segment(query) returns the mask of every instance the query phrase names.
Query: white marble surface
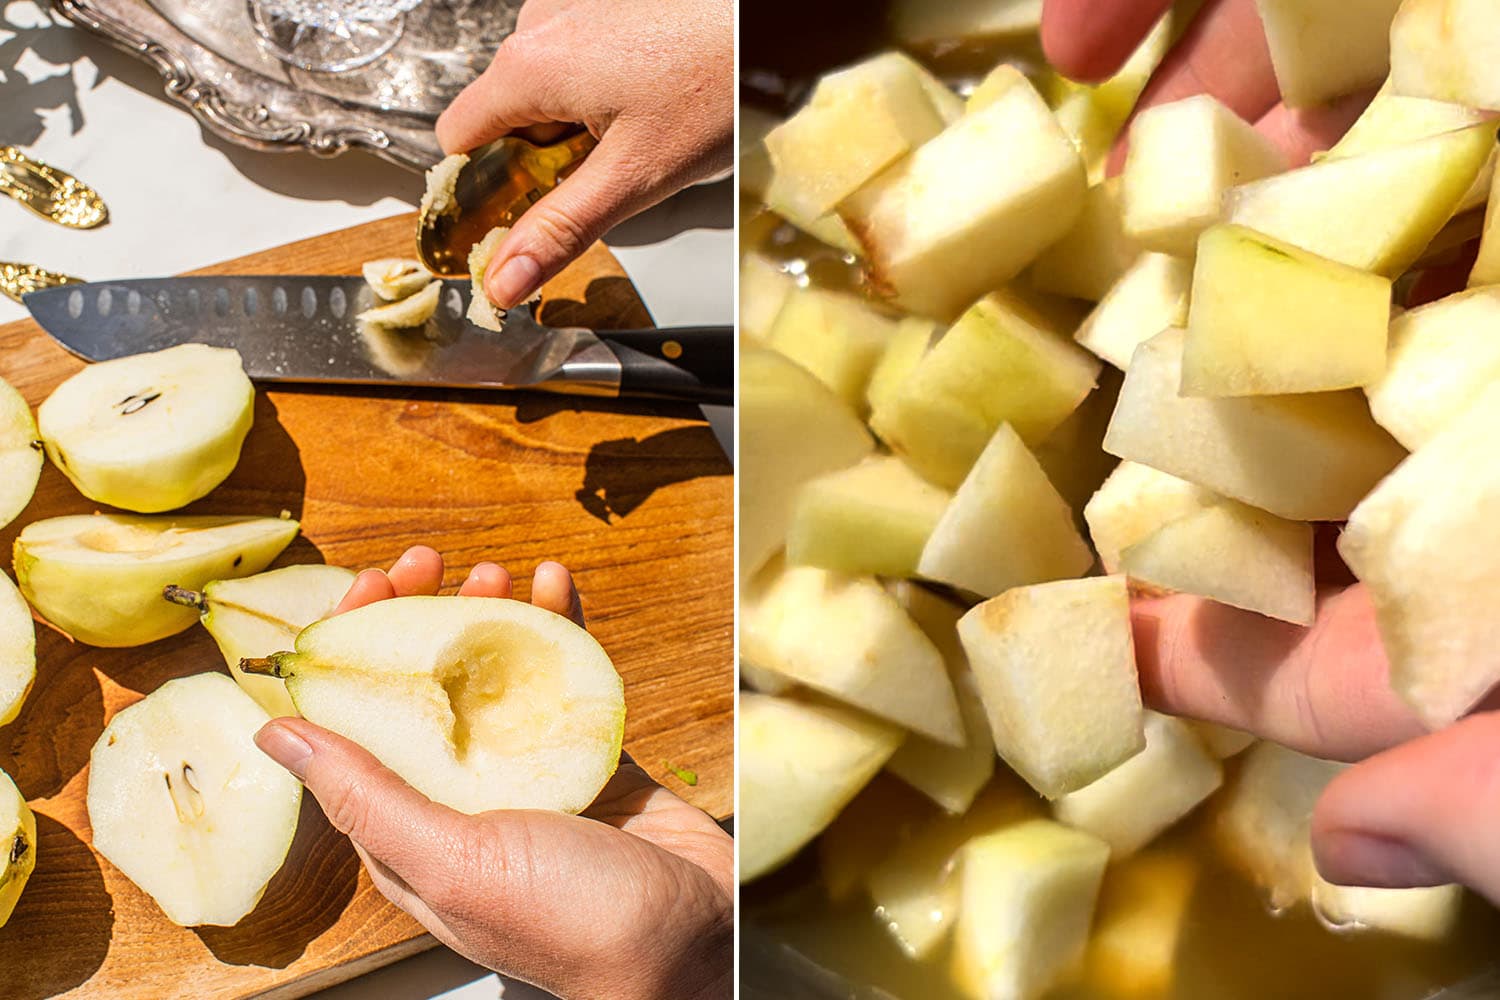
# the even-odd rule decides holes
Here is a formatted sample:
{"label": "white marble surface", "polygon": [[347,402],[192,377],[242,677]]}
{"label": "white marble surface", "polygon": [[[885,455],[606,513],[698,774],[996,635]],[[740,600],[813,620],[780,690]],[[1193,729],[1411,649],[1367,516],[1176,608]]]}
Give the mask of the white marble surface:
{"label": "white marble surface", "polygon": [[[324,161],[304,154],[269,154],[242,149],[203,132],[194,119],[163,97],[157,74],[91,36],[57,22],[30,0],[0,0],[0,144],[16,145],[30,155],[74,173],[98,189],[112,210],[109,224],[94,231],[68,231],[36,218],[7,199],[0,197],[0,260],[22,261],[91,280],[164,275],[409,210],[420,196],[419,176],[361,153]],[[660,325],[733,323],[733,202],[729,181],[692,189],[616,231],[608,238]],[[327,1000],[422,1000],[433,997],[492,1000],[503,993],[497,976],[440,948],[319,994]],[[505,1000],[536,1000],[544,995],[522,984],[505,983]],[[25,316],[25,309],[0,296],[0,323]],[[721,412],[715,429],[728,426]]]}

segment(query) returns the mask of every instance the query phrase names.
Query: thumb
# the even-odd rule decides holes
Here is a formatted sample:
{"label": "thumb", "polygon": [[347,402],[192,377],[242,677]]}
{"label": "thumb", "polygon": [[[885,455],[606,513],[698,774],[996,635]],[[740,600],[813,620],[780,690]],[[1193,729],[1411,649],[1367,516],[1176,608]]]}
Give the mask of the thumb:
{"label": "thumb", "polygon": [[431,801],[357,744],[300,718],[279,718],[265,725],[254,737],[259,748],[301,780],[318,801],[332,825],[407,883],[417,895],[426,897],[445,888],[434,883],[441,877],[432,860],[452,857],[462,842],[462,814]]}
{"label": "thumb", "polygon": [[617,123],[572,175],[527,210],[514,225],[487,269],[484,286],[491,301],[501,308],[511,308],[523,302],[618,223],[664,199],[674,189],[669,179],[657,176],[642,163],[638,144],[631,141],[629,126]]}
{"label": "thumb", "polygon": [[1500,901],[1500,842],[1493,834],[1500,825],[1500,712],[1472,716],[1451,726],[1378,755],[1342,773],[1324,791],[1313,816],[1313,838],[1318,867],[1325,877],[1337,883],[1395,888],[1434,885],[1458,881],[1477,889],[1492,901]]}

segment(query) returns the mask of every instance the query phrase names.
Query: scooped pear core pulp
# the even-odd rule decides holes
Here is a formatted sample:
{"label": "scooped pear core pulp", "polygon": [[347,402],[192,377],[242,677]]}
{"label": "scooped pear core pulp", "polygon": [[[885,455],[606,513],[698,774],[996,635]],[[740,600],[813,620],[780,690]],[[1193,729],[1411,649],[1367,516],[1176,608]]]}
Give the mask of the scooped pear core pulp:
{"label": "scooped pear core pulp", "polygon": [[522,602],[495,598],[409,597],[384,601],[310,626],[297,637],[296,650],[240,664],[248,672],[281,676],[296,707],[307,719],[357,742],[430,798],[468,813],[504,808],[534,808],[576,813],[588,806],[618,766],[625,712],[622,682],[606,653],[588,633],[565,618]]}

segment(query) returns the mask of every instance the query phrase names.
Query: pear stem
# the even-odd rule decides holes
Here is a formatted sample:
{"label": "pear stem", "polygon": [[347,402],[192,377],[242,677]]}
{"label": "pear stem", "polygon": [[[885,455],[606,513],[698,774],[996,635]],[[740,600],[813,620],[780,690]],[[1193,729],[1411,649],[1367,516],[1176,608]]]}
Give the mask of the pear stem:
{"label": "pear stem", "polygon": [[240,670],[246,674],[282,678],[287,675],[276,657],[266,657],[264,658],[242,658],[239,664]]}
{"label": "pear stem", "polygon": [[188,589],[175,585],[167,585],[163,591],[163,596],[167,601],[181,606],[193,608],[201,612],[205,611],[207,607],[205,595],[201,592]]}

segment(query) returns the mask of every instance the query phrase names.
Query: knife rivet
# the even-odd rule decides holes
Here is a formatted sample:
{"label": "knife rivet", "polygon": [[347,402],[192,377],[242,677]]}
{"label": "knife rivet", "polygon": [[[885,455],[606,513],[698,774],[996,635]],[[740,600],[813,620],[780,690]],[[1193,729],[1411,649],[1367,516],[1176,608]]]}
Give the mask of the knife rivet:
{"label": "knife rivet", "polygon": [[683,352],[682,344],[674,340],[668,340],[663,343],[661,349],[664,356],[671,360],[675,360],[681,357]]}

